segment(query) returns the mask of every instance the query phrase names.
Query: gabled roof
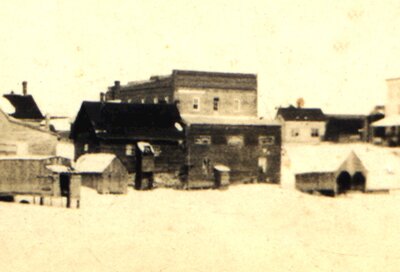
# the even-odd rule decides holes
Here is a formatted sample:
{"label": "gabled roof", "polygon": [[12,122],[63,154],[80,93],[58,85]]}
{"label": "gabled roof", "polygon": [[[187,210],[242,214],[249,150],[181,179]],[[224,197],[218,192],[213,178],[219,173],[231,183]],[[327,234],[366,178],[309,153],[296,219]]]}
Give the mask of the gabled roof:
{"label": "gabled roof", "polygon": [[286,108],[279,108],[277,112],[277,116],[281,116],[285,121],[326,121],[326,117],[320,108],[298,108],[291,106],[290,106]]}
{"label": "gabled roof", "polygon": [[14,117],[14,118],[21,119],[43,119],[44,117],[38,107],[35,101],[31,95],[30,95],[5,94],[4,97],[9,100],[12,105],[14,106],[15,110],[16,111],[10,115]]}
{"label": "gabled roof", "polygon": [[86,154],[78,158],[78,159],[75,165],[75,171],[79,173],[103,173],[104,171],[111,163],[116,157],[117,156],[113,154],[103,153],[95,153],[91,154]]}
{"label": "gabled roof", "polygon": [[77,117],[72,127],[71,138],[74,138],[78,132],[78,128],[85,114],[90,123],[90,128],[83,128],[87,132],[91,129],[95,132],[96,137],[104,139],[163,139],[183,137],[185,132],[176,128],[176,123],[182,124],[183,123],[176,105],[164,104],[141,104],[119,103],[89,102],[83,102]]}

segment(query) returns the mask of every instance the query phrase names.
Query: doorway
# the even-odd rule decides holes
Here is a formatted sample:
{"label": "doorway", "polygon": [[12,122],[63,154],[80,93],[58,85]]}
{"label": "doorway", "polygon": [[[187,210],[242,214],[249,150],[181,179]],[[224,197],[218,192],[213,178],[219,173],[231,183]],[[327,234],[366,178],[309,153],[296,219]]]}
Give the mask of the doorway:
{"label": "doorway", "polygon": [[337,186],[337,193],[339,194],[344,193],[349,190],[351,189],[351,179],[352,181],[350,174],[346,171],[344,171],[340,173],[336,180]]}
{"label": "doorway", "polygon": [[366,179],[362,172],[357,172],[353,175],[352,180],[352,184],[351,189],[354,190],[361,191],[365,191],[366,185]]}
{"label": "doorway", "polygon": [[60,174],[60,188],[61,196],[67,196],[67,198],[70,194],[70,175],[66,174]]}

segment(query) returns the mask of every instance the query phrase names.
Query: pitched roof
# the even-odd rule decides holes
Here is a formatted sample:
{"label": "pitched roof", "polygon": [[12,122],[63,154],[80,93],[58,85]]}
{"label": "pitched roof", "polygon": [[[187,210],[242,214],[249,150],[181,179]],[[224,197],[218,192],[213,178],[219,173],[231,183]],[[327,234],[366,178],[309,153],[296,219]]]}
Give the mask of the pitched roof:
{"label": "pitched roof", "polygon": [[285,121],[326,121],[326,117],[320,108],[298,108],[291,106],[287,107],[289,108],[279,108],[277,112],[277,116],[281,116]]}
{"label": "pitched roof", "polygon": [[176,105],[162,104],[141,104],[119,103],[89,102],[83,102],[80,111],[71,131],[71,136],[73,139],[77,131],[76,123],[79,124],[80,115],[86,114],[95,133],[98,138],[109,139],[166,139],[170,137],[184,137],[184,132],[176,128],[176,123],[183,123]]}
{"label": "pitched roof", "polygon": [[21,119],[43,119],[44,117],[38,107],[35,101],[31,95],[30,95],[5,94],[4,97],[9,100],[12,105],[14,106],[15,110],[16,111],[10,115],[14,117],[14,118]]}
{"label": "pitched roof", "polygon": [[372,127],[396,127],[400,126],[400,115],[391,115],[372,123]]}
{"label": "pitched roof", "polygon": [[117,156],[113,154],[103,153],[94,153],[92,154],[86,154],[78,158],[78,159],[75,165],[75,171],[79,173],[102,173],[111,163],[116,157]]}

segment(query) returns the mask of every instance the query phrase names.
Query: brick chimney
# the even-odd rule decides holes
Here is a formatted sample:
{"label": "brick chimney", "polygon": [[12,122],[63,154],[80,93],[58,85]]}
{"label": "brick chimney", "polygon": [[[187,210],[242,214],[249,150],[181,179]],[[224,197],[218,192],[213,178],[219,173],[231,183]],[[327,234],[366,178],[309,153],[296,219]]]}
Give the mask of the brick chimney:
{"label": "brick chimney", "polygon": [[114,99],[112,100],[119,99],[120,82],[121,81],[114,81],[114,85],[115,86],[111,87],[112,93],[112,99]]}
{"label": "brick chimney", "polygon": [[22,84],[22,92],[25,97],[27,94],[27,81],[23,81]]}

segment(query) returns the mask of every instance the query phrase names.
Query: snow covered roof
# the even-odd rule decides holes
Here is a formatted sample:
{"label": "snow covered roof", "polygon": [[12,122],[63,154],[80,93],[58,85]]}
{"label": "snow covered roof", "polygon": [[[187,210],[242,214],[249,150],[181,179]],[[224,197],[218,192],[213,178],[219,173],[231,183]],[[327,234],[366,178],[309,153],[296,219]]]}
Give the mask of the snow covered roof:
{"label": "snow covered roof", "polygon": [[207,116],[199,115],[181,114],[182,118],[186,123],[191,124],[206,124],[229,125],[275,125],[280,126],[280,123],[278,121],[255,117],[247,116]]}
{"label": "snow covered roof", "polygon": [[400,126],[400,115],[391,115],[373,123],[372,124],[373,127],[385,127]]}
{"label": "snow covered roof", "polygon": [[334,172],[338,170],[340,166],[348,157],[353,152],[358,157],[365,168],[367,172],[367,190],[395,189],[400,189],[400,170],[398,166],[400,165],[400,148],[379,147],[368,144],[337,144],[323,143],[316,145],[285,144],[284,148],[290,165],[291,172],[295,174],[325,172]]}
{"label": "snow covered roof", "polygon": [[218,164],[216,165],[214,165],[214,169],[215,169],[222,172],[229,172],[230,170],[230,168],[224,165]]}
{"label": "snow covered roof", "polygon": [[46,168],[51,171],[55,173],[63,173],[70,172],[70,168],[64,165],[47,165]]}
{"label": "snow covered roof", "polygon": [[396,189],[400,188],[400,171],[399,167],[400,163],[400,149],[394,150],[396,149],[378,147],[370,145],[371,146],[359,146],[354,148],[355,152],[362,162],[368,172],[367,181],[367,189]]}
{"label": "snow covered roof", "polygon": [[20,155],[22,156],[16,155],[12,155],[14,156],[0,156],[0,160],[43,160],[58,157],[60,157],[61,156],[43,155]]}
{"label": "snow covered roof", "polygon": [[144,152],[146,147],[149,147],[152,153],[154,153],[154,150],[150,143],[142,141],[139,141],[137,144],[139,149],[140,149],[141,152]]}
{"label": "snow covered roof", "polygon": [[0,107],[6,114],[10,115],[15,113],[15,108],[11,103],[9,100],[2,96],[0,98]]}
{"label": "snow covered roof", "polygon": [[76,172],[81,173],[102,173],[110,164],[116,157],[114,154],[102,153],[93,153],[89,154],[86,154],[79,157],[75,165],[75,168]]}
{"label": "snow covered roof", "polygon": [[291,168],[293,173],[297,174],[306,173],[311,173],[334,172],[338,170],[341,165],[350,154],[351,150],[344,148],[340,146],[332,145],[294,145],[286,144],[284,149],[290,161]]}
{"label": "snow covered roof", "polygon": [[[67,117],[63,118],[58,118],[50,119],[49,121],[49,125],[53,127],[55,131],[69,131],[71,127],[71,119]],[[42,126],[46,124],[46,120],[43,120],[41,123]]]}

